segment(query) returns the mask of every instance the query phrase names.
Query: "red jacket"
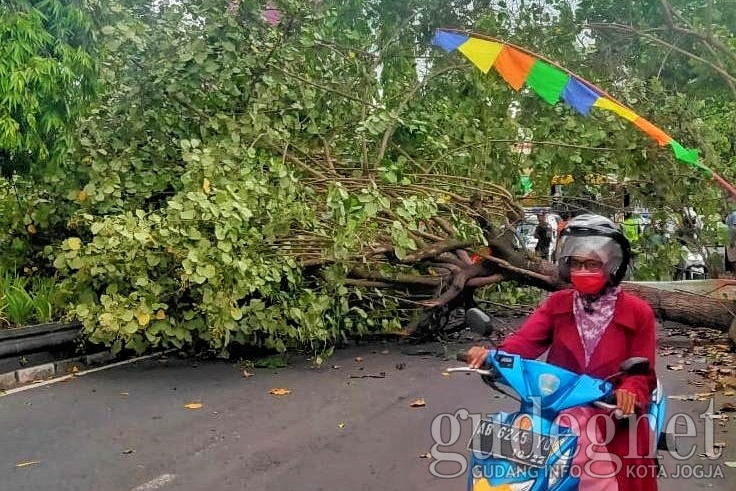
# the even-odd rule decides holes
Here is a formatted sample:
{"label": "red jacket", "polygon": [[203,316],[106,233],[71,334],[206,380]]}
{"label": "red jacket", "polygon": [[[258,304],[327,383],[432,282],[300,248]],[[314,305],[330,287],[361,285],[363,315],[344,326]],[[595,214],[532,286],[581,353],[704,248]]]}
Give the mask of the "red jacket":
{"label": "red jacket", "polygon": [[[547,362],[580,374],[584,373],[599,378],[605,378],[618,372],[621,363],[631,357],[644,357],[649,359],[651,369],[648,375],[623,376],[612,380],[615,387],[628,390],[636,394],[637,404],[642,404],[638,414],[645,414],[648,409],[651,393],[656,388],[655,361],[656,342],[654,313],[650,305],[640,298],[622,291],[618,299],[613,319],[603,335],[590,361],[590,365],[586,370],[584,351],[573,314],[573,289],[554,292],[527,320],[514,334],[505,339],[500,346],[501,350],[531,359],[539,358],[548,348]],[[641,417],[637,432],[637,454],[645,458],[623,458],[629,454],[628,423],[626,419],[618,422],[615,435],[607,447],[609,452],[622,458],[624,468],[617,474],[620,491],[652,491],[657,490],[655,460],[645,457],[649,454],[650,435],[646,419]],[[626,466],[636,466],[627,474],[641,476],[648,470],[647,477],[640,479],[627,478]],[[599,419],[602,429],[605,421]]]}

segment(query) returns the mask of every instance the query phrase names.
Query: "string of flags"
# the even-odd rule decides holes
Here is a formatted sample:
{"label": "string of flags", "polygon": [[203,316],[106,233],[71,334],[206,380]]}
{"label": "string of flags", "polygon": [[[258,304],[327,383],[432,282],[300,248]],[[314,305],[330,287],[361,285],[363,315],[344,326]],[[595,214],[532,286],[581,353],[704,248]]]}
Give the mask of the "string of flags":
{"label": "string of flags", "polygon": [[448,52],[459,51],[479,69],[484,73],[488,73],[492,67],[514,90],[519,91],[525,85],[535,92],[539,97],[552,106],[562,100],[583,116],[588,116],[593,107],[612,112],[627,120],[657,142],[659,146],[669,146],[677,159],[712,176],[712,171],[700,163],[698,150],[684,147],[663,130],[611,98],[591,84],[523,50],[508,44],[454,30],[442,29],[436,31],[431,43]]}

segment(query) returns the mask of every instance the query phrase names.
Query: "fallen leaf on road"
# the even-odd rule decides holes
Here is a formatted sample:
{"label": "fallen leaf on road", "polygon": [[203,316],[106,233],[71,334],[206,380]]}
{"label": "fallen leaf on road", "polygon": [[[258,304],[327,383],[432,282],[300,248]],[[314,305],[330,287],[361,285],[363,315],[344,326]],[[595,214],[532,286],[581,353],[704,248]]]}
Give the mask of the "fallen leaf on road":
{"label": "fallen leaf on road", "polygon": [[189,403],[184,405],[184,407],[188,409],[193,410],[199,409],[203,407],[203,404],[201,403]]}
{"label": "fallen leaf on road", "polygon": [[345,428],[345,423],[341,422],[340,423],[339,422],[337,426],[340,430],[341,429]]}
{"label": "fallen leaf on road", "polygon": [[244,378],[248,378],[253,376],[256,374],[246,371],[248,370],[243,370],[243,376]]}
{"label": "fallen leaf on road", "polygon": [[426,452],[419,455],[419,458],[426,459],[427,459],[431,458],[431,454],[427,452]]}
{"label": "fallen leaf on road", "polygon": [[364,361],[364,358],[362,357],[356,357],[355,360],[356,362],[360,362]]}
{"label": "fallen leaf on road", "polygon": [[667,365],[667,369],[674,371],[680,371],[684,369],[684,366],[681,364],[677,364],[679,365]]}
{"label": "fallen leaf on road", "polygon": [[276,396],[280,396],[287,395],[291,393],[291,390],[286,388],[274,388],[269,391],[269,394]]}
{"label": "fallen leaf on road", "polygon": [[724,464],[729,467],[734,468],[736,468],[736,461],[725,461]]}
{"label": "fallen leaf on road", "polygon": [[16,464],[17,469],[18,468],[21,468],[30,466],[35,465],[40,463],[40,461],[27,461]]}
{"label": "fallen leaf on road", "polygon": [[422,398],[417,398],[417,399],[413,401],[410,405],[410,407],[418,408],[421,407],[425,407],[426,405],[426,403],[424,399]]}
{"label": "fallen leaf on road", "polygon": [[736,406],[734,403],[726,402],[721,405],[720,410],[722,412],[736,412]]}
{"label": "fallen leaf on road", "polygon": [[691,395],[674,395],[668,396],[668,399],[684,401],[698,401],[702,399],[698,396],[694,394],[689,394]]}

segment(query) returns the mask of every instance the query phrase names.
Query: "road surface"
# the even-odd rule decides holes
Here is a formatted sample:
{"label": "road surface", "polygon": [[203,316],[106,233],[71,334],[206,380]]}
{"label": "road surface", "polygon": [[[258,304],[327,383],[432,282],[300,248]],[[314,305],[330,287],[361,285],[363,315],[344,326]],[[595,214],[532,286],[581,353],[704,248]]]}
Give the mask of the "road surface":
{"label": "road surface", "polygon": [[[513,401],[495,396],[473,375],[441,375],[446,367],[460,365],[437,356],[411,356],[400,352],[428,347],[385,344],[340,350],[318,370],[303,359],[284,369],[254,369],[255,375],[245,378],[240,366],[225,362],[195,362],[174,357],[163,360],[149,360],[81,376],[72,380],[0,397],[0,489],[7,491],[244,491],[403,491],[412,490],[433,491],[464,490],[465,476],[452,479],[434,477],[429,466],[452,450],[461,452],[470,435],[470,423],[465,421],[453,447],[437,447],[434,452],[437,459],[427,458],[433,445],[432,423],[441,413],[454,414],[462,407],[473,413],[512,409]],[[697,457],[705,451],[704,420],[697,417],[709,403],[671,400],[670,415],[680,412],[692,415],[698,426],[697,449],[687,465],[699,477],[663,479],[660,489],[668,491],[707,489],[715,491],[734,490],[736,469],[725,466],[724,461],[736,461],[733,421],[714,425],[714,440],[728,443],[720,459],[713,461]],[[661,358],[659,366],[669,394],[686,394],[704,390],[686,384],[687,371],[665,371],[668,360]],[[669,457],[663,461],[669,475],[687,469]],[[443,461],[435,469],[444,474],[458,471],[458,464]],[[290,389],[290,393],[278,396],[268,394],[272,388]],[[417,398],[424,398],[425,407],[410,407]],[[383,373],[385,378],[348,378]],[[450,438],[448,418],[444,419],[445,438]],[[450,353],[468,346],[452,345]],[[678,431],[685,432],[685,425],[678,425]]]}

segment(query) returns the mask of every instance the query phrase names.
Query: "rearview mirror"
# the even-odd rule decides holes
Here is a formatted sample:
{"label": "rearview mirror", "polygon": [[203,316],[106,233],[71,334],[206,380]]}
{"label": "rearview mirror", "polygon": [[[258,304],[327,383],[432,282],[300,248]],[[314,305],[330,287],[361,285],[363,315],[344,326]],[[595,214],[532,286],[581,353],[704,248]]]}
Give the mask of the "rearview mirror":
{"label": "rearview mirror", "polygon": [[648,359],[644,357],[633,357],[626,360],[621,364],[620,369],[623,373],[624,372],[629,375],[645,375],[649,373],[650,369],[650,364]]}
{"label": "rearview mirror", "polygon": [[491,317],[480,309],[476,307],[470,309],[466,312],[465,319],[466,323],[473,332],[485,337],[490,336],[494,330],[493,322]]}

